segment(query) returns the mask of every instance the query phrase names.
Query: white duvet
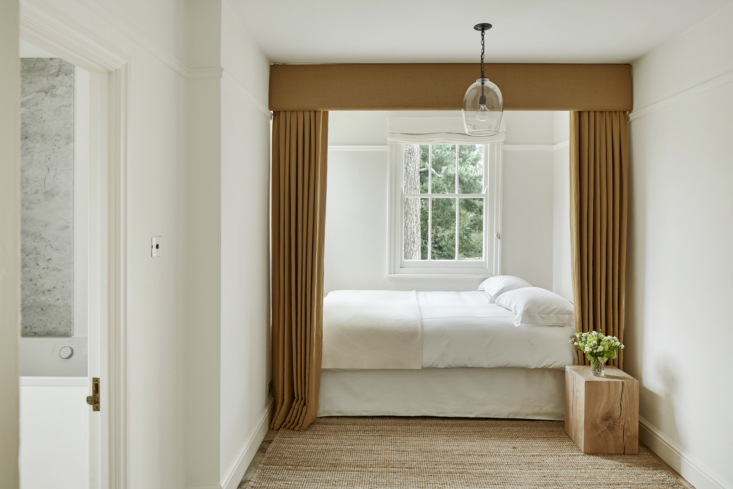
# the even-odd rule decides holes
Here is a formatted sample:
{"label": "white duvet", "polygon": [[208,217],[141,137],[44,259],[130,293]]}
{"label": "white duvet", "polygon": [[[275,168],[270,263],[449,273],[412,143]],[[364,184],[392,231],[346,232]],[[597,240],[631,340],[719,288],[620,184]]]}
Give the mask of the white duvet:
{"label": "white duvet", "polygon": [[322,369],[402,369],[474,367],[481,368],[515,367],[530,368],[560,368],[574,363],[575,355],[568,340],[574,332],[574,327],[534,326],[515,326],[513,313],[491,302],[484,291],[454,292],[349,291],[332,291],[324,300],[323,353]]}
{"label": "white duvet", "polygon": [[500,306],[489,302],[489,296],[483,291],[462,292],[417,292],[423,327],[422,334],[423,343],[422,368],[446,368],[469,367],[489,368],[506,367],[541,368],[561,368],[574,363],[575,355],[568,340],[575,332],[574,327],[538,326],[514,326],[514,314]]}
{"label": "white duvet", "polygon": [[415,291],[357,291],[341,290],[330,292],[324,300],[322,368],[327,369],[421,369],[422,351],[421,318]]}

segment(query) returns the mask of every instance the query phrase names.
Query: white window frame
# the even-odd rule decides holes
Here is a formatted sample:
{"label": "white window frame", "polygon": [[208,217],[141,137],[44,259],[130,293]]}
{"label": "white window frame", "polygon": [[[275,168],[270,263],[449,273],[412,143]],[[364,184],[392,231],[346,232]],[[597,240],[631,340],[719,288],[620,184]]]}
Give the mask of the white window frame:
{"label": "white window frame", "polygon": [[[404,143],[394,142],[389,144],[388,258],[387,276],[428,275],[454,276],[469,275],[500,275],[501,251],[502,180],[503,156],[502,141],[484,143],[484,194],[422,194],[420,198],[484,198],[484,255],[482,260],[404,260],[404,225],[404,198],[412,196],[403,193],[403,173]],[[465,145],[472,144],[464,140],[460,141],[442,140],[414,144],[448,144]]]}

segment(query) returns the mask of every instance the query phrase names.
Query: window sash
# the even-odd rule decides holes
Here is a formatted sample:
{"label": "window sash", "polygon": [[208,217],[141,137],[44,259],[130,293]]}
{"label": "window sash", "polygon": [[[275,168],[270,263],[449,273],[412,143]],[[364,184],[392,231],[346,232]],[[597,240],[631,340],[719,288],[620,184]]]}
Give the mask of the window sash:
{"label": "window sash", "polygon": [[[488,144],[482,144],[483,177],[482,182],[484,193],[478,194],[459,194],[460,156],[459,146],[470,146],[466,144],[450,144],[455,147],[455,178],[454,185],[455,193],[432,193],[432,169],[433,148],[434,144],[428,144],[428,193],[404,193],[404,161],[400,171],[401,179],[400,191],[401,195],[400,213],[401,217],[400,262],[403,266],[411,267],[415,264],[437,263],[441,268],[448,265],[453,266],[468,262],[473,269],[478,266],[485,267],[487,262],[487,246],[486,233],[488,221],[487,204],[489,156]],[[428,199],[428,229],[427,260],[408,260],[404,258],[404,203],[406,198],[413,198]],[[462,199],[482,199],[483,203],[483,232],[482,255],[481,259],[459,259],[460,225],[459,219],[460,213],[460,201]],[[432,258],[433,238],[432,216],[433,206],[432,199],[453,199],[455,203],[455,231],[454,260],[438,260]],[[404,158],[404,144],[399,146]]]}
{"label": "window sash", "polygon": [[[483,149],[483,193],[475,194],[420,194],[404,192],[404,145],[412,143],[393,142],[389,144],[389,216],[388,225],[387,268],[386,272],[389,277],[440,276],[466,277],[473,276],[482,276],[501,273],[501,246],[500,237],[502,205],[502,141],[493,141],[482,145]],[[406,198],[448,198],[459,199],[464,198],[483,199],[483,260],[474,259],[432,260],[432,246],[430,246],[431,260],[404,260],[404,215]],[[447,140],[443,143],[460,146],[471,144],[466,142],[454,142]],[[456,185],[456,192],[461,188]]]}

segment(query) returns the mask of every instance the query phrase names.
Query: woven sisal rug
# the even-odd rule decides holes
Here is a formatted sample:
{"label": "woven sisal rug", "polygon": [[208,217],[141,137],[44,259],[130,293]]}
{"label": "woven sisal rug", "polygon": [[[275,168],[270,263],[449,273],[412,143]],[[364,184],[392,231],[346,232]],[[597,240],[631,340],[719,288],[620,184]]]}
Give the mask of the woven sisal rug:
{"label": "woven sisal rug", "polygon": [[279,488],[319,489],[332,488],[367,489],[396,488],[445,489],[504,488],[686,488],[682,483],[642,446],[638,455],[584,455],[564,432],[562,422],[474,419],[416,418],[320,418],[305,432],[279,431],[247,488]]}

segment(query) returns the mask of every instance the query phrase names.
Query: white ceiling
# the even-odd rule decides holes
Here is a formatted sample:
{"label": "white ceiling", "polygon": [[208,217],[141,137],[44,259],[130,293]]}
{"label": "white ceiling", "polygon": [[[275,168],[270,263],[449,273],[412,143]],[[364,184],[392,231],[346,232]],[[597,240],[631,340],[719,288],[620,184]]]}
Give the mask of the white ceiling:
{"label": "white ceiling", "polygon": [[611,63],[628,63],[729,4],[730,0],[357,0],[231,0],[230,4],[270,61],[284,63],[477,62],[480,51],[480,34],[471,28],[478,22],[491,22],[495,27],[486,34],[486,62]]}

